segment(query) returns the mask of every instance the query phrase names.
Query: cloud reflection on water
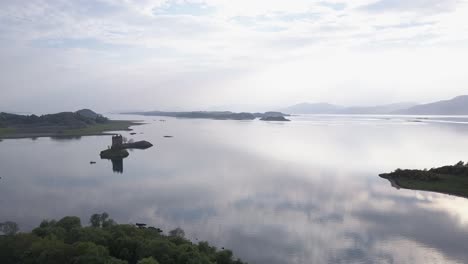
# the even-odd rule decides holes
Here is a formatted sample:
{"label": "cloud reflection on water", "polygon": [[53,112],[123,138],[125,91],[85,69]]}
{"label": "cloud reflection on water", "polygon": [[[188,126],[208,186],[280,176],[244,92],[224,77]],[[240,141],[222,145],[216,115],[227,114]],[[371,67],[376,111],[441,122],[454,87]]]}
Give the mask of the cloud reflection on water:
{"label": "cloud reflection on water", "polygon": [[[467,217],[468,200],[451,196],[391,188],[388,182],[379,178],[376,174],[400,167],[434,166],[447,161],[453,162],[460,158],[468,145],[468,140],[451,128],[436,125],[370,124],[346,124],[342,127],[312,124],[302,121],[280,126],[268,123],[170,119],[163,124],[158,122],[135,128],[138,133],[135,139],[149,139],[156,147],[143,152],[135,151],[125,162],[124,174],[113,174],[107,161],[100,161],[94,165],[89,165],[90,156],[94,158],[110,139],[106,137],[90,137],[65,142],[42,138],[32,142],[28,140],[10,140],[3,142],[0,151],[0,164],[3,179],[0,183],[0,220],[16,220],[25,229],[35,226],[44,218],[78,215],[84,220],[94,212],[107,211],[118,222],[141,222],[160,227],[166,231],[179,226],[183,227],[190,238],[210,241],[221,247],[232,248],[237,255],[252,263],[467,263],[468,226],[462,220]],[[170,141],[162,138],[166,134],[175,135]]]}

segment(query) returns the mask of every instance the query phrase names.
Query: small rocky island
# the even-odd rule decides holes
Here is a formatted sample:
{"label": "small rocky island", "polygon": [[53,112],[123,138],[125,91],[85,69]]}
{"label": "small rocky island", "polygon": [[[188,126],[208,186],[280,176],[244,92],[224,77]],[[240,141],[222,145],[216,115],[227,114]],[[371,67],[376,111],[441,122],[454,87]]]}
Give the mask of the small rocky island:
{"label": "small rocky island", "polygon": [[112,138],[112,146],[105,150],[101,151],[100,156],[103,159],[112,159],[125,158],[129,156],[129,151],[128,153],[127,149],[147,149],[152,147],[153,146],[150,142],[146,141],[129,142],[125,142],[123,137],[121,136],[123,135],[114,135]]}
{"label": "small rocky island", "polygon": [[456,164],[427,170],[418,170],[398,169],[393,172],[381,174],[379,176],[388,180],[389,180],[393,187],[398,188],[417,190],[430,191],[453,195],[468,198],[468,164],[461,161]]}
{"label": "small rocky island", "polygon": [[153,146],[150,142],[146,141],[142,141],[132,142],[131,140],[127,142],[126,138],[122,137],[122,135],[114,135],[112,138],[112,145],[108,147],[108,149],[101,151],[100,154],[101,159],[106,159],[112,162],[113,171],[117,173],[123,173],[123,159],[128,157],[129,153],[127,149],[147,149]]}

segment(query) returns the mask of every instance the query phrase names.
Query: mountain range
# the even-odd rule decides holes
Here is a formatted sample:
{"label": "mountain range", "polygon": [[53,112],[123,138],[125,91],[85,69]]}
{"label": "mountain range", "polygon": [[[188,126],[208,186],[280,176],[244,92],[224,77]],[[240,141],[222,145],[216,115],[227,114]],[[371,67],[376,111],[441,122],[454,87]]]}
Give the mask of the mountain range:
{"label": "mountain range", "polygon": [[291,114],[390,114],[413,115],[468,115],[468,95],[461,95],[449,100],[438,101],[433,103],[421,104],[407,102],[383,105],[369,106],[357,106],[349,107],[325,103],[301,103],[278,110],[284,113]]}

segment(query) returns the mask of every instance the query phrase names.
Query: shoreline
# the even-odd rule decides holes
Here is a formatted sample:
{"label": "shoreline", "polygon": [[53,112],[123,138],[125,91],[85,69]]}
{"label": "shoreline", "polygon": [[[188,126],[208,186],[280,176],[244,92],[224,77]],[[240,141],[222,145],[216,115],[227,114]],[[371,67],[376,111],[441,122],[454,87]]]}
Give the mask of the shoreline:
{"label": "shoreline", "polygon": [[82,128],[72,129],[68,129],[55,131],[41,132],[34,132],[34,128],[30,128],[31,132],[17,132],[15,128],[9,127],[4,129],[8,131],[3,134],[0,128],[0,141],[3,140],[13,139],[42,138],[46,137],[55,138],[81,137],[86,136],[110,136],[118,134],[112,132],[125,131],[132,131],[131,127],[146,124],[141,121],[127,120],[110,120],[109,123],[104,124],[100,124]]}
{"label": "shoreline", "polygon": [[445,191],[438,191],[422,189],[417,189],[404,186],[399,183],[398,180],[391,178],[383,178],[386,179],[390,182],[391,186],[397,189],[397,190],[401,189],[408,190],[423,192],[432,193],[436,193],[463,198],[468,199],[468,196],[460,195],[461,194],[452,193]]}
{"label": "shoreline", "polygon": [[433,168],[429,170],[404,170],[398,169],[393,172],[380,174],[379,176],[389,181],[393,187],[400,189],[404,189],[434,192],[466,198],[468,198],[468,173],[468,166],[462,162],[460,162],[452,166],[445,166],[438,168]]}

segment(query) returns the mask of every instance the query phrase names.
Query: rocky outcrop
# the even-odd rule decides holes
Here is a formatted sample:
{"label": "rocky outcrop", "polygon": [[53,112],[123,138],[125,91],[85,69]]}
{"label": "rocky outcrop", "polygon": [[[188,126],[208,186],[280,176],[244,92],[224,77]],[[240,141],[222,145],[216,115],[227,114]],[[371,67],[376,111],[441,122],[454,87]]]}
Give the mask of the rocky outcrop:
{"label": "rocky outcrop", "polygon": [[122,148],[127,149],[145,149],[149,148],[153,146],[154,145],[147,141],[139,141],[135,142],[122,144]]}

